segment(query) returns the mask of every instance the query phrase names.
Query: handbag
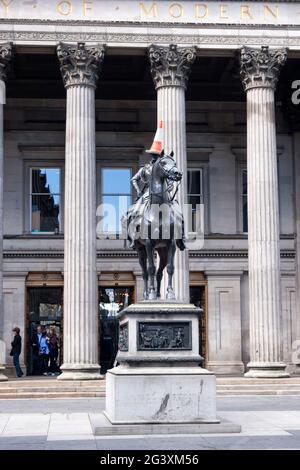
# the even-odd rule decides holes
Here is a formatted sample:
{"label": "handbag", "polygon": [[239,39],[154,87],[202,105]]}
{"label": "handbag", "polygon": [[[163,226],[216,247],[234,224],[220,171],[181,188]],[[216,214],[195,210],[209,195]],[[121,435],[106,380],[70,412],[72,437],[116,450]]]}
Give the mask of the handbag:
{"label": "handbag", "polygon": [[13,349],[11,349],[10,353],[10,357],[11,356],[15,355],[13,353]]}

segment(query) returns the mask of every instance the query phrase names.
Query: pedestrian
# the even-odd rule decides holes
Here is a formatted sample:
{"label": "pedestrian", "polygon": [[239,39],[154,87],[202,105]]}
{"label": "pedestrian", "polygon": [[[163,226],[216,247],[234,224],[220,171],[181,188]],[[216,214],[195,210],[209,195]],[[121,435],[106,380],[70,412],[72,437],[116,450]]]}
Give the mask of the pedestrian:
{"label": "pedestrian", "polygon": [[11,350],[10,354],[13,358],[13,362],[16,372],[17,377],[20,378],[24,375],[19,362],[19,357],[21,353],[22,345],[22,339],[20,335],[20,328],[18,327],[14,327],[12,331],[14,338],[12,342],[11,343]]}
{"label": "pedestrian", "polygon": [[42,371],[41,370],[41,362],[39,352],[39,346],[40,340],[42,336],[42,325],[38,324],[35,331],[33,333],[30,340],[32,349],[33,365],[33,369],[32,371],[33,375],[41,375]]}
{"label": "pedestrian", "polygon": [[46,330],[44,326],[42,326],[41,329],[41,333],[39,337],[39,368],[41,374],[46,375],[48,374],[49,348],[47,339]]}
{"label": "pedestrian", "polygon": [[56,333],[55,325],[51,325],[49,329],[49,333],[47,339],[48,339],[49,353],[50,362],[49,371],[53,377],[56,373],[58,373],[58,368],[57,361],[58,357],[59,345],[58,337]]}

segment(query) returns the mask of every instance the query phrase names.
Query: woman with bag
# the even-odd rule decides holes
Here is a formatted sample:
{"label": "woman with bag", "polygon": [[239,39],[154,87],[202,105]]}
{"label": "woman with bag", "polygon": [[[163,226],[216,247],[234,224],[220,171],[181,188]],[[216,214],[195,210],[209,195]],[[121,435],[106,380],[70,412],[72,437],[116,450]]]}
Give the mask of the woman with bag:
{"label": "woman with bag", "polygon": [[57,372],[58,374],[58,364],[57,366],[58,352],[59,348],[58,347],[58,337],[56,333],[55,325],[51,325],[49,329],[49,334],[47,338],[48,341],[49,351],[50,364],[49,371],[53,377]]}
{"label": "woman with bag", "polygon": [[11,341],[11,346],[12,346],[10,354],[13,358],[13,362],[16,372],[17,377],[19,378],[23,376],[24,375],[19,362],[19,357],[21,353],[22,343],[22,339],[20,335],[20,329],[19,327],[15,327],[12,331],[14,338],[12,342]]}

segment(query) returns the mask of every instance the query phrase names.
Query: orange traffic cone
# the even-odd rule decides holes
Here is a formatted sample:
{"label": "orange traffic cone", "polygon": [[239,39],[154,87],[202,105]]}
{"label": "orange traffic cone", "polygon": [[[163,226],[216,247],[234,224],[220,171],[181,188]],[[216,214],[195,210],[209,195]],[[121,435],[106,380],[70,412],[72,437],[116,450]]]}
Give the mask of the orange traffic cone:
{"label": "orange traffic cone", "polygon": [[163,121],[160,121],[159,126],[157,129],[154,139],[153,143],[150,150],[146,150],[147,153],[156,154],[161,154],[161,153],[163,149]]}

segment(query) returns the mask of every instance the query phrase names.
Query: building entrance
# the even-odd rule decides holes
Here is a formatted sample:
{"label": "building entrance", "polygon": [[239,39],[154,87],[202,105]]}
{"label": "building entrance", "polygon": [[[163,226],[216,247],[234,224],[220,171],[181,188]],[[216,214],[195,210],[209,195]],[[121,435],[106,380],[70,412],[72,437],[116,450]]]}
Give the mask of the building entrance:
{"label": "building entrance", "polygon": [[118,350],[119,323],[117,316],[121,311],[133,302],[134,290],[133,286],[124,287],[102,286],[99,289],[99,347],[100,359],[101,373],[106,373],[107,370],[113,367]]}
{"label": "building entrance", "polygon": [[32,343],[32,339],[38,325],[42,325],[48,334],[51,326],[55,326],[55,331],[58,338],[58,353],[57,364],[61,366],[63,358],[62,338],[63,332],[63,317],[62,313],[63,297],[63,291],[62,287],[29,287],[27,291],[28,301],[28,307],[26,344],[27,374],[32,375],[37,374],[38,370],[36,366],[36,355]]}
{"label": "building entrance", "polygon": [[203,311],[200,318],[199,325],[199,354],[205,359],[202,365],[204,368],[207,357],[207,282],[202,273],[191,272],[190,275],[190,302],[196,306],[201,308]]}

